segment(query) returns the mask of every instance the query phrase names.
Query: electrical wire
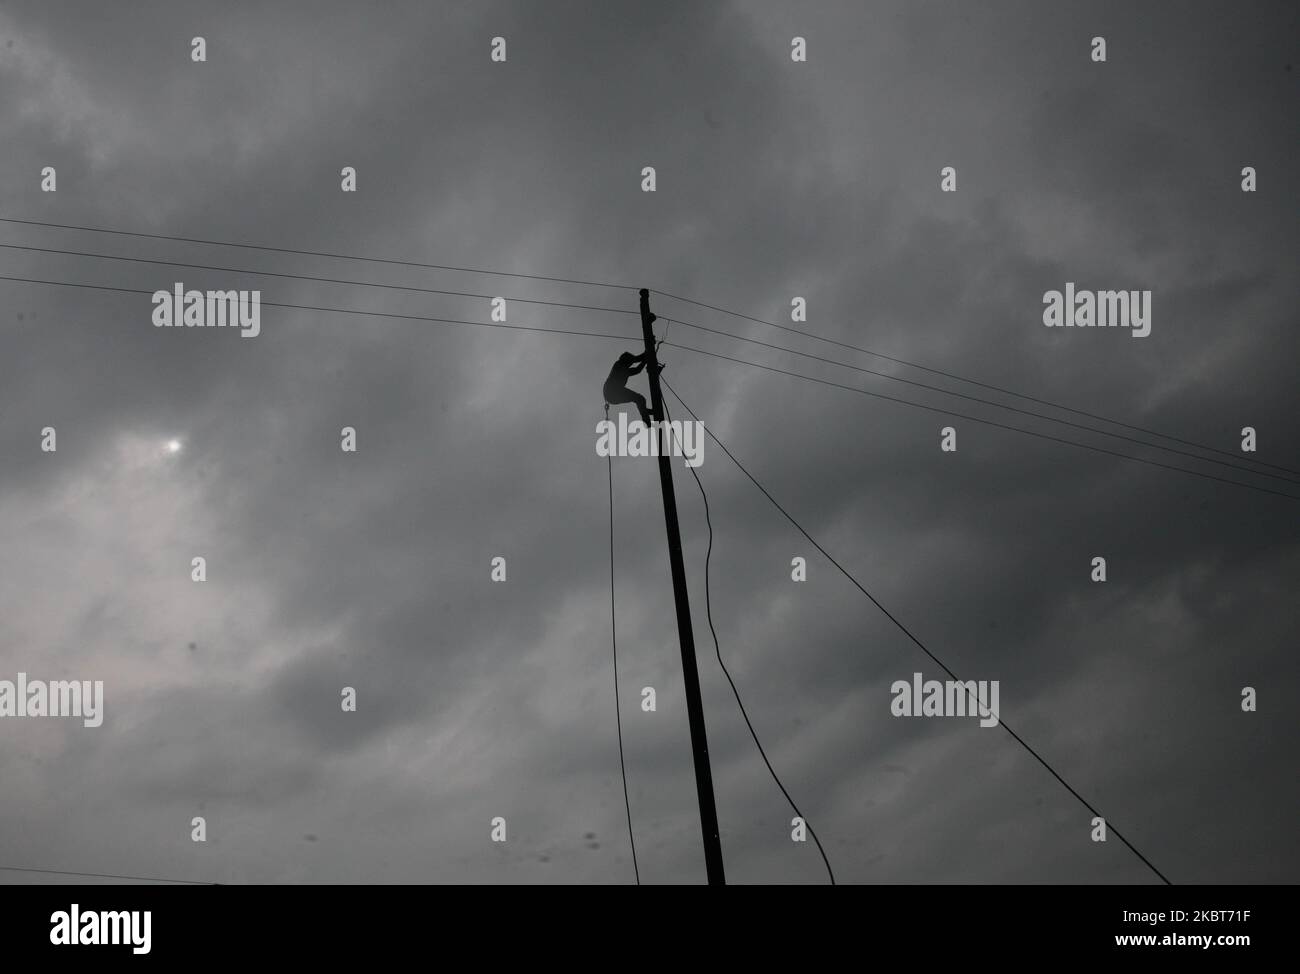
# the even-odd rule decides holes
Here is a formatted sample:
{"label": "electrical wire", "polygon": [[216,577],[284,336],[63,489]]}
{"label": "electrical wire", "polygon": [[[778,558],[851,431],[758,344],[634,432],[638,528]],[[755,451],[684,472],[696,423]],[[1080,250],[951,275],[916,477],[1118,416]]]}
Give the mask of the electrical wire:
{"label": "electrical wire", "polygon": [[203,264],[181,261],[137,257],[5,243],[0,243],[0,248],[58,255],[147,264],[324,283],[489,300],[499,297],[508,302],[539,305],[616,314],[636,315],[638,311],[629,309],[590,305],[441,289],[324,277],[254,269]]}
{"label": "electrical wire", "polygon": [[[713,431],[700,421],[697,415],[667,381],[660,380],[682,406],[707,432],[738,468],[800,533],[865,596],[915,645],[950,677],[962,685],[973,704],[978,707],[979,703],[968,683],[962,683],[955,673],[895,616],[887,609],[804,528],[743,465]],[[999,716],[999,724],[1094,816],[1104,818],[1098,810],[1090,803],[1028,743],[1003,720]],[[1171,881],[1117,829],[1109,819],[1105,819],[1108,830],[1118,838],[1158,877],[1167,885],[1172,885]]]}
{"label": "electrical wire", "polygon": [[[1300,500],[1297,496],[1263,487],[1126,454],[1100,447],[916,402],[862,389],[673,342],[662,341],[668,346],[877,398],[986,425],[1161,468],[1293,500]],[[615,334],[447,318],[268,301],[261,301],[264,306],[327,313],[485,327],[516,331],[536,332],[627,341],[629,336]],[[0,275],[0,281],[89,289],[135,294],[152,295],[153,291],[104,285]]]}
{"label": "electrical wire", "polygon": [[[661,291],[656,293],[660,296],[760,324],[809,339],[822,342],[965,383],[1038,404],[1048,406],[1088,418],[1215,453],[1237,460],[1242,460],[1290,473],[1300,475],[1300,470],[1238,455],[1224,450],[1124,422],[1048,400],[1017,392],[1007,388],[965,377],[955,373],[934,368],[894,356],[779,324],[739,312]],[[676,319],[683,324],[689,323]]]}
{"label": "electrical wire", "polygon": [[[682,325],[717,335],[735,339],[804,358],[988,406],[1104,436],[1186,457],[1203,462],[1218,464],[1249,475],[1273,478],[1295,486],[1300,486],[1300,480],[1289,477],[1194,453],[1158,443],[1154,443],[1115,432],[1033,411],[879,371],[792,349],[677,319]],[[1211,447],[1199,446],[1199,449],[1220,452]],[[1164,434],[1150,433],[1156,437]]]}
{"label": "electrical wire", "polygon": [[945,416],[969,420],[980,424],[1039,438],[1169,470],[1294,500],[1300,500],[1300,496],[1293,495],[1261,486],[1250,484],[1115,451],[1098,446],[1009,425],[943,408],[910,401],[807,375],[757,363],[673,342],[664,342],[667,346],[752,367],[759,369],[845,390],[859,394],[917,408]]}
{"label": "electrical wire", "polygon": [[[673,342],[661,341],[668,346],[816,383],[843,389],[860,394],[986,425],[1165,469],[1293,500],[1300,500],[1297,496],[1279,491],[1108,449],[949,410],[882,394],[811,376]],[[261,305],[296,310],[494,328],[506,330],[536,332],[627,341],[629,336],[614,334],[458,319],[266,301]],[[0,275],[0,281],[89,289],[135,294],[152,295],[153,291],[104,285]]]}
{"label": "electrical wire", "polygon": [[[689,467],[700,491],[704,506],[708,535],[704,574],[706,602],[706,617],[715,647],[715,655],[732,691],[741,714],[758,751],[772,778],[795,814],[803,821],[812,837],[825,865],[831,885],[836,885],[834,874],[825,851],[812,825],[800,810],[778,775],[767,755],[747,712],[736,684],[721,654],[719,640],[711,614],[710,566],[713,543],[713,531],[707,494],[700,478],[694,467]],[[664,402],[665,417],[671,424],[671,416]],[[676,443],[676,437],[670,424],[669,430]]]}
{"label": "electrical wire", "polygon": [[[785,332],[836,346],[1024,400],[1227,457],[1300,476],[1300,470],[1244,456],[1030,395],[862,347],[793,328],[716,305],[660,290],[662,297],[770,327]],[[413,261],[334,253],[238,242],[21,219],[0,216],[0,222],[19,225],[228,247],[269,252],[505,277],[633,291],[632,285]],[[677,319],[683,325],[809,357],[805,353]],[[605,309],[554,302],[561,306],[625,313],[622,309]],[[823,359],[828,362],[850,368],[857,367]],[[887,378],[899,378],[883,373],[872,373]],[[1119,435],[1099,430],[1092,431],[1104,435]],[[1144,444],[1153,448],[1168,449],[1154,444]],[[1039,416],[1048,421],[1066,421]],[[954,395],[963,395],[947,390],[939,390]],[[1202,457],[1207,462],[1221,462]],[[1002,408],[1015,408],[994,403]]]}
{"label": "electrical wire", "polygon": [[[346,309],[268,301],[260,301],[261,306],[352,315],[486,327],[514,331],[536,332],[611,339],[625,342],[629,339],[623,335],[521,325],[514,325],[498,322],[488,322],[352,309]],[[24,283],[100,290],[134,294],[153,295],[153,291],[112,286],[0,275],[0,280]]]}
{"label": "electrical wire", "polygon": [[220,884],[203,881],[185,880],[154,877],[147,877],[124,874],[114,874],[46,869],[30,867],[0,866],[0,871],[24,872],[40,874],[115,879],[138,880],[136,881],[189,885],[215,886]]}
{"label": "electrical wire", "polygon": [[[869,375],[1089,432],[1205,462],[1217,464],[1244,473],[1276,479],[1300,487],[1300,480],[1187,451],[1006,404],[766,342],[718,329],[682,320],[681,325],[701,331]],[[284,279],[488,300],[500,297],[507,302],[618,314],[638,314],[635,310],[432,288],[353,280],[151,258],[133,257],[93,252],[0,243],[0,248],[29,252],[175,267]],[[666,324],[660,344],[667,339],[668,329]],[[1215,450],[1200,445],[1202,450]]]}
{"label": "electrical wire", "polygon": [[334,253],[255,244],[105,228],[11,218],[0,216],[0,222],[21,225],[188,243],[346,260],[430,269],[498,276],[625,290],[636,290],[632,286],[627,285],[550,276],[472,268],[396,259]]}
{"label": "electrical wire", "polygon": [[[641,886],[630,807],[621,720],[621,698],[619,687],[617,644],[617,632],[615,612],[615,564],[614,541],[614,503],[612,477],[612,455],[608,455],[607,460],[609,491],[609,508],[610,591],[611,639],[613,654],[613,664],[616,720],[618,733],[618,744],[622,782],[632,859],[637,886]],[[608,404],[604,410],[608,419]]]}

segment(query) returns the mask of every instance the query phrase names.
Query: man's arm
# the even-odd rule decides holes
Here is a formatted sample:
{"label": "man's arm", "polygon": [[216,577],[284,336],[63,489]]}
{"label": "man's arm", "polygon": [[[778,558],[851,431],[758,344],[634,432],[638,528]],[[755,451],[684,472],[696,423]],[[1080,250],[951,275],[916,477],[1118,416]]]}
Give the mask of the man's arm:
{"label": "man's arm", "polygon": [[637,363],[636,366],[628,370],[628,375],[634,375],[644,370],[646,363],[645,359],[647,353],[643,352],[643,353],[633,358],[633,361]]}

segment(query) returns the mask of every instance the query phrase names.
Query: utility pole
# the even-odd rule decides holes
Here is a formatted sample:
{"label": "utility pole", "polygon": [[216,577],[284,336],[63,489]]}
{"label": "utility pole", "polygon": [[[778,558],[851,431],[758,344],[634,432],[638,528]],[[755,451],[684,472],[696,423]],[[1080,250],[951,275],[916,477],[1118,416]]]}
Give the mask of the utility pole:
{"label": "utility pole", "polygon": [[[698,671],[671,467],[671,433],[662,425],[658,427],[659,447],[658,461],[683,668],[684,684],[708,880],[710,885],[725,885],[725,879]],[[665,419],[653,328],[655,317],[649,310],[649,291],[640,289],[640,309],[653,418],[660,421]]]}

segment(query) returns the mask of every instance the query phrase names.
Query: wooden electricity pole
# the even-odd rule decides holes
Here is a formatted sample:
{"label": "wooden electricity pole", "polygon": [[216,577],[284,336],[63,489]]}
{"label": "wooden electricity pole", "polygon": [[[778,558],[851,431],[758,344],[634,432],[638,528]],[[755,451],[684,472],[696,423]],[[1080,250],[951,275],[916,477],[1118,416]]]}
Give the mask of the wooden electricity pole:
{"label": "wooden electricity pole", "polygon": [[[658,460],[682,661],[685,693],[708,880],[710,885],[726,885],[701,694],[671,468],[671,434],[664,426],[658,426],[659,452]],[[649,310],[649,291],[640,289],[640,311],[645,349],[646,370],[649,380],[653,418],[660,421],[665,419],[653,328],[654,317]]]}

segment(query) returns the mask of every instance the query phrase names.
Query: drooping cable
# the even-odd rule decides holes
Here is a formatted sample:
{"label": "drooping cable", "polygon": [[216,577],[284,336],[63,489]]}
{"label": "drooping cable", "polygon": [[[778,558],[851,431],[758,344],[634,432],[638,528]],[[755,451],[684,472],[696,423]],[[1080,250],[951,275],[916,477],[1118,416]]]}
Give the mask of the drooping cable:
{"label": "drooping cable", "polygon": [[[772,778],[795,814],[805,825],[815,844],[825,865],[831,885],[836,885],[834,874],[824,849],[813,827],[801,811],[784,785],[768,757],[747,712],[736,684],[722,656],[718,637],[711,612],[710,569],[711,555],[713,544],[713,531],[707,494],[700,478],[694,467],[689,467],[700,491],[704,506],[708,536],[704,573],[706,602],[706,617],[715,647],[715,655],[732,691],[741,714],[758,751]],[[665,417],[671,425],[671,416],[664,402]],[[669,424],[670,435],[676,438]]]}
{"label": "drooping cable", "polygon": [[[797,530],[837,569],[889,619],[903,634],[952,679],[961,682],[954,672],[894,615],[886,608],[805,529],[745,467],[719,438],[716,433],[701,422],[701,425],[738,468]],[[1085,807],[1095,816],[1104,818],[1098,810],[1085,798],[1004,720],[999,719],[999,725]],[[1105,819],[1108,830],[1112,833],[1166,885],[1173,885],[1169,879],[1119,831],[1109,819]],[[666,380],[661,380],[666,388],[692,417],[700,423],[698,416]],[[964,685],[973,705],[980,705],[969,685]]]}
{"label": "drooping cable", "polygon": [[[641,885],[630,808],[621,721],[621,698],[619,688],[616,617],[615,612],[615,589],[614,520],[612,473],[612,455],[607,457],[607,464],[609,491],[610,532],[609,530],[611,639],[613,650],[613,663],[616,719],[622,784],[627,818],[629,840],[637,886]],[[608,403],[605,410],[608,419]]]}

